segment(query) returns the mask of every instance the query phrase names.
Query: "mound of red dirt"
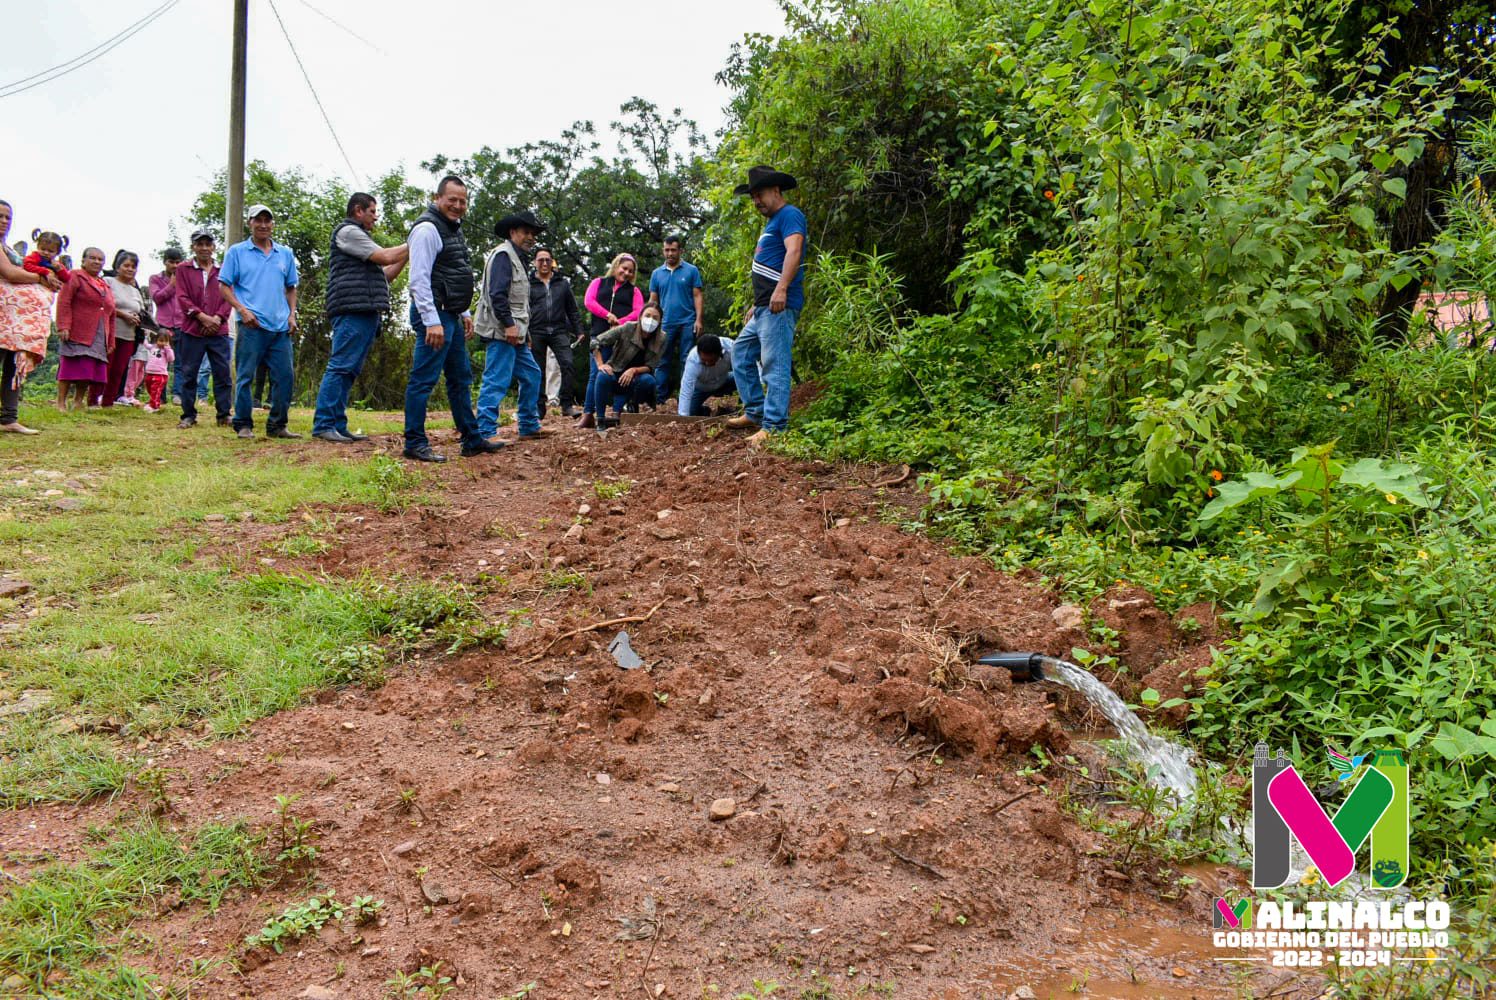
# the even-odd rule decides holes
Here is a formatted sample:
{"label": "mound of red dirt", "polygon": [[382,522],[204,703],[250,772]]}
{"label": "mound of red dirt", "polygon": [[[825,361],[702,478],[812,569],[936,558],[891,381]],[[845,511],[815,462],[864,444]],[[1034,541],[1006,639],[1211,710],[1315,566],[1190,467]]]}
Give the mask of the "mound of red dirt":
{"label": "mound of red dirt", "polygon": [[[401,512],[320,512],[333,526],[326,553],[275,564],[283,572],[447,579],[475,589],[492,617],[527,610],[503,647],[414,657],[379,690],[346,689],[256,724],[244,739],[205,745],[182,739],[151,748],[152,761],[170,770],[175,819],[184,827],[240,815],[271,828],[275,795],[299,795],[294,810],[320,830],[315,873],[228,901],[216,915],[188,907],[137,925],[148,944],[136,962],[169,978],[184,977],[194,960],[243,955],[243,937],[317,886],[386,900],[376,925],[334,930],[198,980],[212,997],[385,996],[387,979],[437,963],[462,984],[455,997],[506,995],[533,981],[541,998],[734,995],[756,979],[808,987],[824,974],[839,993],[891,982],[898,997],[987,997],[1051,979],[1063,968],[1136,984],[1149,996],[1232,995],[1230,974],[1208,961],[1208,896],[1200,885],[1166,901],[1148,870],[1119,868],[1118,849],[1070,819],[1053,788],[1022,773],[1036,744],[1062,752],[1070,740],[1047,684],[1013,685],[1005,672],[973,669],[973,653],[994,647],[1068,654],[1073,638],[1054,626],[1055,597],[883,522],[884,511],[917,502],[901,489],[875,488],[878,471],[781,460],[687,425],[657,425],[597,435],[576,432],[439,469],[439,502]],[[0,817],[0,839],[77,857],[84,827],[140,806],[129,799],[74,809],[33,809]],[[1095,920],[1121,915],[1157,934],[1101,949]],[[625,628],[644,666],[621,671],[606,647]],[[255,572],[268,550],[251,545],[213,555]],[[1129,655],[1162,660],[1128,623]],[[1199,952],[1181,952],[1169,929],[1198,930]]]}

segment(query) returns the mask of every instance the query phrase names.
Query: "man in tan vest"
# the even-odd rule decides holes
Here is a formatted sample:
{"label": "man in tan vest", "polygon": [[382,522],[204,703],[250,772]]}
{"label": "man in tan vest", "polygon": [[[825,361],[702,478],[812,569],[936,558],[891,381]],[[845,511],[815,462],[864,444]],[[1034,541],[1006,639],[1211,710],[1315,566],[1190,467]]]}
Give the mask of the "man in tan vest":
{"label": "man in tan vest", "polygon": [[478,309],[474,322],[476,334],[486,342],[486,361],[478,402],[477,418],[480,436],[492,442],[497,436],[499,405],[513,383],[519,382],[517,410],[518,438],[523,441],[548,435],[540,426],[538,402],[543,375],[529,344],[529,253],[545,228],[530,211],[518,211],[499,220],[494,232],[505,239],[486,259]]}

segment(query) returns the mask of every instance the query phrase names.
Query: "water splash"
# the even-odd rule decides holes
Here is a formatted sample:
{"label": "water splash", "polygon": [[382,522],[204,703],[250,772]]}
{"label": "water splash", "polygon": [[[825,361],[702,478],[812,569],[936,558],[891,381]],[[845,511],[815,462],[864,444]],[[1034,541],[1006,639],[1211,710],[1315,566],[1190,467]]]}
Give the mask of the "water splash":
{"label": "water splash", "polygon": [[1192,762],[1194,754],[1187,749],[1149,732],[1142,722],[1115,693],[1084,669],[1070,662],[1043,656],[1044,679],[1053,681],[1076,691],[1086,697],[1116,730],[1129,756],[1142,763],[1150,781],[1170,795],[1182,806],[1193,804],[1197,788],[1197,777]]}

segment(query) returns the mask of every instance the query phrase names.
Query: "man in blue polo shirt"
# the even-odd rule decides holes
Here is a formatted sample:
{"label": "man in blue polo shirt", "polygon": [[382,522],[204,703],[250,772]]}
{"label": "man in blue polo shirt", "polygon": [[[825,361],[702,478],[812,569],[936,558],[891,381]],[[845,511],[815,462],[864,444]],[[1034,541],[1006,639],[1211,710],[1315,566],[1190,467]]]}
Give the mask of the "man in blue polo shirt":
{"label": "man in blue polo shirt", "polygon": [[796,322],[804,303],[802,264],[806,248],[807,220],[802,211],[787,202],[783,193],[798,186],[795,177],[766,166],[751,167],[748,182],[737,187],[734,194],[750,196],[757,211],[767,220],[754,252],[751,267],[753,301],[745,325],[733,348],[733,367],[736,386],[746,412],[727,421],[732,428],[761,428],[748,439],[752,447],[764,444],[769,434],[787,430],[791,387],[791,358]]}
{"label": "man in blue polo shirt", "polygon": [[288,247],[273,241],[274,215],[268,207],[257,203],[248,209],[251,239],[230,246],[218,275],[223,295],[238,316],[238,334],[235,346],[235,393],[233,425],[239,438],[253,439],[253,411],[252,382],[261,362],[269,367],[271,382],[271,405],[266,427],[267,437],[296,438],[302,436],[286,429],[293,379],[291,334],[298,328],[296,311],[299,276],[294,255]]}
{"label": "man in blue polo shirt", "polygon": [[678,384],[688,357],[702,331],[703,303],[703,283],[700,271],[693,265],[682,260],[683,242],[681,237],[671,235],[663,243],[664,264],[652,273],[649,286],[649,303],[660,306],[663,313],[663,331],[666,336],[663,377],[659,383],[657,402],[662,405]]}

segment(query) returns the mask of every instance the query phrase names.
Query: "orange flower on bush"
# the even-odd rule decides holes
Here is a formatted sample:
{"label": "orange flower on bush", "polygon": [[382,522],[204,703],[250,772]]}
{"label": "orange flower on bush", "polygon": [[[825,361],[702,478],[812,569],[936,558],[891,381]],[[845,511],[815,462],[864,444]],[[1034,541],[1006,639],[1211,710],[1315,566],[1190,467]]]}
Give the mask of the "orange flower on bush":
{"label": "orange flower on bush", "polygon": [[1223,480],[1224,476],[1220,470],[1211,470],[1209,475],[1214,481],[1219,482]]}
{"label": "orange flower on bush", "polygon": [[1043,195],[1046,200],[1053,200],[1055,197],[1055,191],[1048,189],[1043,190]]}

